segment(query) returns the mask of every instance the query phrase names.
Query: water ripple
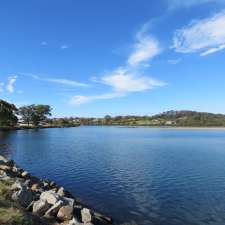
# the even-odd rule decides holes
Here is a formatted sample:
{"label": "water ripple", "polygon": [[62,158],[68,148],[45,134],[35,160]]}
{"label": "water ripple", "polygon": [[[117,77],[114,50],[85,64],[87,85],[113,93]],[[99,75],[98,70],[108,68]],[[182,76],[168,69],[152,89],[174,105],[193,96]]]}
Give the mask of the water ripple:
{"label": "water ripple", "polygon": [[52,179],[64,186],[76,196],[80,197],[83,201],[98,210],[107,213],[115,218],[117,225],[127,221],[132,224],[149,225],[225,225],[225,130],[156,129],[144,128],[133,129],[116,127],[81,127],[68,129],[47,129],[36,131],[29,130],[0,134],[0,153],[14,158],[19,165],[40,177]]}

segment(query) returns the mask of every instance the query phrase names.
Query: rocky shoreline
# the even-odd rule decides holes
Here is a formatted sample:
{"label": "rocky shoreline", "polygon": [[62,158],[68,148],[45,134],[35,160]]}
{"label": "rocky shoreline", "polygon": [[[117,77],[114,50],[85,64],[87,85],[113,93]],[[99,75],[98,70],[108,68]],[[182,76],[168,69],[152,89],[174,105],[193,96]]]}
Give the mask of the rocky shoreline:
{"label": "rocky shoreline", "polygon": [[51,221],[45,224],[64,225],[101,225],[114,224],[111,218],[94,211],[81,203],[70,193],[62,187],[58,186],[55,182],[47,180],[43,180],[31,175],[18,166],[16,164],[13,160],[9,160],[4,157],[0,155],[0,183],[2,182],[11,181],[11,185],[9,186],[10,194],[10,198],[20,206],[24,210],[39,217],[43,221]]}

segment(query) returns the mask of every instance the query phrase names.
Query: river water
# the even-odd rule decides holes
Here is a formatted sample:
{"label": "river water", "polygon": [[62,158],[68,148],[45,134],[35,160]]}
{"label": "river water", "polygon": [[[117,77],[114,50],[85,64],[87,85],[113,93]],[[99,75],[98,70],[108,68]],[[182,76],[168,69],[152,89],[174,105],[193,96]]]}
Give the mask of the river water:
{"label": "river water", "polygon": [[89,126],[82,126],[74,128],[62,128],[31,130],[23,130],[0,133],[0,153],[12,158],[23,168],[37,176],[53,180],[62,185],[81,200],[100,212],[108,214],[114,218],[117,225],[126,222],[142,225],[221,225],[225,224],[225,129],[184,129],[150,128],[133,128],[109,126],[105,127]]}

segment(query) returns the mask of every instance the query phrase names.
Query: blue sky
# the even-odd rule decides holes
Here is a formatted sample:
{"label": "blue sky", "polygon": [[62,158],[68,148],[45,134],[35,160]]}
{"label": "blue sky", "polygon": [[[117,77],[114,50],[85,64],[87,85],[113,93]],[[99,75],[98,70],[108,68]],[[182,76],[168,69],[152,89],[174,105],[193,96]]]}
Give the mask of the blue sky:
{"label": "blue sky", "polygon": [[93,116],[137,114],[142,115],[149,115],[164,111],[185,109],[221,113],[225,113],[225,0],[160,0],[156,1],[142,0],[117,0],[113,1],[97,0],[93,1],[83,0],[44,0],[16,1],[9,0],[1,2],[0,13],[0,98],[14,103],[18,106],[30,104],[50,104],[53,108],[53,116]]}

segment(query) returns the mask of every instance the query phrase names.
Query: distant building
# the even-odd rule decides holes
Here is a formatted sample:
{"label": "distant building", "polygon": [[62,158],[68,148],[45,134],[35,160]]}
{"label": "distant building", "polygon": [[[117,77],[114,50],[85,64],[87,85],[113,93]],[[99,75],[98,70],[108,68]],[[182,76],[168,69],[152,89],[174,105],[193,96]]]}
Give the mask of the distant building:
{"label": "distant building", "polygon": [[166,120],[165,125],[168,125],[169,126],[174,124],[173,121],[167,121]]}

